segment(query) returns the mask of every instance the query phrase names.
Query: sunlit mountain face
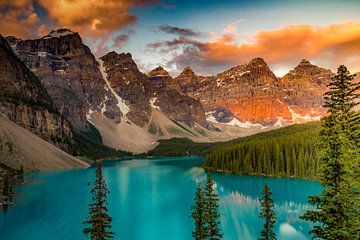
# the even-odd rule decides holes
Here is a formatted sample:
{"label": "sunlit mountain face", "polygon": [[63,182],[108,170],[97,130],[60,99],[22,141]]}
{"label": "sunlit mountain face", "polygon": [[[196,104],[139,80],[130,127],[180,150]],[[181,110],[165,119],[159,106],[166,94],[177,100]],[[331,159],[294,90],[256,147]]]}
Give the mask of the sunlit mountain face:
{"label": "sunlit mountain face", "polygon": [[22,39],[37,38],[47,35],[52,29],[67,28],[79,33],[98,58],[113,50],[119,52],[130,52],[141,70],[146,73],[160,65],[172,75],[177,75],[187,66],[191,66],[194,71],[201,75],[211,75],[225,70],[233,66],[244,64],[256,57],[261,57],[266,61],[277,76],[282,76],[299,63],[301,59],[307,59],[315,64],[334,71],[340,63],[349,67],[352,72],[358,72],[360,68],[360,14],[360,2],[356,0],[332,1],[244,1],[232,0],[228,1],[204,0],[194,2],[189,0],[121,0],[97,1],[77,0],[26,0],[14,1],[6,0],[0,2],[0,33],[4,36],[12,35]]}

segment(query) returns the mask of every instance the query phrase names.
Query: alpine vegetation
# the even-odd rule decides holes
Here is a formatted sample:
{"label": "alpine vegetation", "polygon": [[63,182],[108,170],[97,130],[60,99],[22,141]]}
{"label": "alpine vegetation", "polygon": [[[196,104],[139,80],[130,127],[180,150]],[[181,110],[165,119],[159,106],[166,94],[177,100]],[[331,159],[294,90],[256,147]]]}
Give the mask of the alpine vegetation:
{"label": "alpine vegetation", "polygon": [[83,222],[86,226],[83,231],[83,232],[89,239],[94,240],[105,240],[114,238],[114,234],[111,230],[111,218],[108,213],[107,202],[107,195],[109,192],[107,188],[105,180],[103,179],[102,172],[101,161],[98,160],[96,170],[96,180],[93,184],[93,189],[91,190],[92,196],[92,201],[89,205],[89,217]]}
{"label": "alpine vegetation", "polygon": [[214,189],[214,182],[210,171],[208,171],[207,176],[207,181],[203,189],[200,183],[197,184],[197,189],[195,195],[195,203],[192,207],[191,215],[195,222],[195,228],[192,234],[193,238],[197,240],[215,240],[222,239],[223,234],[221,232],[220,227],[220,215],[218,210],[219,206],[219,201],[218,196]]}

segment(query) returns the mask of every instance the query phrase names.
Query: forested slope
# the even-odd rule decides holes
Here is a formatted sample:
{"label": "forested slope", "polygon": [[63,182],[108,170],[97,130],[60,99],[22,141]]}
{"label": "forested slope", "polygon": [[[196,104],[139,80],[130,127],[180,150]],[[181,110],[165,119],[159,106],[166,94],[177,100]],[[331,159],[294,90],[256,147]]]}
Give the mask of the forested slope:
{"label": "forested slope", "polygon": [[213,170],[234,173],[253,175],[280,176],[306,178],[315,178],[317,167],[317,153],[316,148],[320,126],[319,121],[301,125],[295,125],[243,138],[215,147],[206,154],[206,159],[204,163],[205,167]]}

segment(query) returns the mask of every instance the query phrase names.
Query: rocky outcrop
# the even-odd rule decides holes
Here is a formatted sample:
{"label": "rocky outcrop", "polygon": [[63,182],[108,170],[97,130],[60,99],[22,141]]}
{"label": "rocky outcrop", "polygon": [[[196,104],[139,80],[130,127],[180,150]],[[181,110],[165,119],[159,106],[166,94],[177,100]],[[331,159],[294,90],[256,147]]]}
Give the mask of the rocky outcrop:
{"label": "rocky outcrop", "polygon": [[185,124],[190,127],[194,127],[196,122],[197,123],[206,128],[208,128],[208,124],[205,117],[205,112],[202,105],[200,101],[194,98],[189,96],[185,96],[179,92],[181,85],[178,85],[177,80],[172,78],[168,72],[161,67],[158,67],[148,73],[149,79],[148,83],[152,86],[148,88],[151,89],[150,96],[152,96],[155,105],[159,107],[161,110],[163,112],[172,119],[176,121],[181,122]]}
{"label": "rocky outcrop", "polygon": [[21,40],[11,37],[7,38],[13,49],[21,60],[35,73],[50,95],[59,111],[78,129],[85,130],[87,126],[87,118],[86,116],[89,111],[101,111],[109,118],[119,121],[121,114],[119,110],[116,106],[117,102],[112,93],[108,90],[100,72],[98,63],[87,46],[82,43],[82,40],[78,33],[75,33],[67,29],[60,29],[51,32],[47,35],[39,39],[27,40]]}
{"label": "rocky outcrop", "polygon": [[0,36],[0,112],[6,115],[9,119],[44,139],[64,149],[68,150],[72,139],[72,129],[70,124],[57,110],[51,98],[39,80],[13,52],[5,39]]}
{"label": "rocky outcrop", "polygon": [[324,102],[323,99],[323,95],[326,91],[331,79],[334,75],[331,71],[311,64],[308,60],[302,60],[296,67],[283,77],[281,78],[281,82],[283,85],[285,94],[284,99],[285,103],[294,111],[302,115],[307,115],[310,117],[323,116],[326,114],[326,110],[322,108]]}
{"label": "rocky outcrop", "polygon": [[333,75],[331,71],[316,66],[305,60],[281,79],[277,78],[262,58],[255,58],[247,64],[237,66],[216,75],[217,76],[204,77],[197,76],[190,68],[185,68],[181,74],[175,78],[176,84],[169,85],[172,89],[176,89],[181,93],[200,100],[207,112],[207,116],[208,120],[224,123],[228,123],[234,117],[243,122],[259,123],[265,125],[272,125],[278,122],[289,123],[294,123],[319,119],[326,113],[322,107],[323,101],[323,94],[326,90],[326,86]]}
{"label": "rocky outcrop", "polygon": [[103,62],[103,69],[106,74],[105,78],[106,78],[114,92],[119,96],[123,114],[132,122],[139,126],[143,127],[149,120],[151,115],[151,109],[149,103],[149,99],[147,95],[147,90],[145,84],[147,77],[146,75],[140,72],[136,64],[133,60],[131,54],[127,53],[118,54],[114,52],[111,52],[100,58]]}
{"label": "rocky outcrop", "polygon": [[196,122],[203,126],[207,126],[204,110],[200,102],[190,97],[181,95],[169,85],[174,84],[174,79],[170,76],[168,72],[161,67],[154,69],[147,75],[140,72],[132,58],[131,54],[110,52],[101,58],[106,77],[111,87],[121,99],[124,110],[126,108],[125,117],[133,123],[142,127],[148,123],[151,117],[151,108],[158,108],[170,118],[176,121],[181,122],[190,127],[194,127]]}

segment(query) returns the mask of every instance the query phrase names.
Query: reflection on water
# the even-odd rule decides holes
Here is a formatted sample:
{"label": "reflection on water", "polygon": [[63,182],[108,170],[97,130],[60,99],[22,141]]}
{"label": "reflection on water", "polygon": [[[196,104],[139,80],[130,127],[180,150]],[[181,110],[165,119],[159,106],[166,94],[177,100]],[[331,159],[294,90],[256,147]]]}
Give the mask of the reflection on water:
{"label": "reflection on water", "polygon": [[[104,165],[103,173],[108,185],[110,193],[108,200],[110,213],[113,219],[113,230],[116,234],[116,239],[144,239],[148,240],[157,239],[192,239],[191,234],[193,227],[193,221],[189,216],[197,181],[205,182],[205,173],[202,168],[198,167],[202,162],[202,158],[184,158],[182,159],[143,160],[119,162],[110,162]],[[16,205],[10,208],[7,215],[0,216],[0,230],[2,239],[11,240],[23,239],[23,235],[32,240],[51,239],[55,240],[66,239],[84,239],[81,231],[83,227],[81,222],[87,217],[87,205],[90,200],[90,189],[86,183],[94,179],[94,169],[88,169],[51,173],[40,173],[32,176],[32,184],[20,187],[15,199]],[[272,190],[277,218],[275,229],[278,239],[309,239],[308,232],[310,228],[309,224],[297,218],[308,208],[307,197],[318,193],[321,189],[317,182],[292,179],[284,179],[213,174],[216,185],[216,190],[219,194],[222,229],[225,239],[257,239],[262,228],[262,220],[258,217],[260,209],[259,199],[264,183],[268,183]]]}

